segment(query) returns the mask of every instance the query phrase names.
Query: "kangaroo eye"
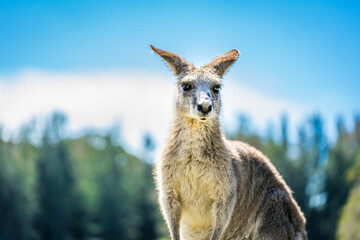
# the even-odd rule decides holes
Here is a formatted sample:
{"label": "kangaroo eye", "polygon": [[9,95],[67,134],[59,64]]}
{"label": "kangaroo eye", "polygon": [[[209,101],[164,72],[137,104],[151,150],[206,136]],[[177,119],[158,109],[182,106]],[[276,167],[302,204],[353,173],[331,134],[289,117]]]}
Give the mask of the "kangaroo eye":
{"label": "kangaroo eye", "polygon": [[221,87],[219,86],[214,86],[213,89],[214,92],[217,93],[220,91]]}
{"label": "kangaroo eye", "polygon": [[187,83],[183,84],[182,83],[182,87],[184,91],[190,91],[188,90],[192,89],[192,85]]}

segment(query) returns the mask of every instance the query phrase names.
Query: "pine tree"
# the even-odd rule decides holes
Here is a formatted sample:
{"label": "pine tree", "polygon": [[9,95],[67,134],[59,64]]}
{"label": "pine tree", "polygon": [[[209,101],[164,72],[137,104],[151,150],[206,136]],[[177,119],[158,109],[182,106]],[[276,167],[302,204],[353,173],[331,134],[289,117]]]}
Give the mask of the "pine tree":
{"label": "pine tree", "polygon": [[76,187],[76,180],[72,166],[72,160],[67,146],[62,138],[62,133],[66,118],[62,113],[54,113],[46,128],[43,138],[42,144],[40,148],[37,169],[38,178],[37,183],[37,190],[39,210],[35,222],[39,236],[43,239],[55,240],[74,239],[80,239],[84,237],[86,230],[84,220],[84,211],[82,208],[81,199]]}

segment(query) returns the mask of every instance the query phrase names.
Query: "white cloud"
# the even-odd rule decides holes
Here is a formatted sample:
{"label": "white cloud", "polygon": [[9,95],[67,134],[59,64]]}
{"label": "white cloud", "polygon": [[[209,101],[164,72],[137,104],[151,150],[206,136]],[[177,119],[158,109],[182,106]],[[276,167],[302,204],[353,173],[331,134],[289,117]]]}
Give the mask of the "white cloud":
{"label": "white cloud", "polygon": [[[56,109],[63,111],[69,115],[69,127],[71,131],[77,131],[85,126],[107,127],[113,124],[116,119],[121,121],[124,138],[134,149],[138,149],[144,131],[150,131],[156,138],[157,142],[161,144],[167,135],[171,120],[173,94],[175,85],[175,79],[171,74],[163,75],[141,72],[108,72],[87,74],[69,73],[56,73],[40,71],[25,71],[17,75],[0,79],[0,122],[8,129],[14,130],[35,115],[45,115]],[[295,122],[300,119],[305,111],[303,107],[281,99],[263,95],[255,90],[246,88],[238,84],[229,82],[224,87],[223,91],[224,121],[229,129],[236,124],[236,117],[239,112],[244,112],[251,116],[255,126],[264,129],[269,120],[277,122],[281,113],[286,112],[290,115],[292,121]]]}
{"label": "white cloud", "polygon": [[236,126],[237,117],[239,113],[243,113],[250,117],[253,125],[263,131],[265,131],[269,123],[279,126],[280,118],[282,114],[287,114],[291,128],[295,128],[305,114],[307,108],[305,106],[296,104],[290,101],[283,99],[265,95],[265,94],[236,83],[227,83],[223,89],[224,121],[230,129],[234,126]]}

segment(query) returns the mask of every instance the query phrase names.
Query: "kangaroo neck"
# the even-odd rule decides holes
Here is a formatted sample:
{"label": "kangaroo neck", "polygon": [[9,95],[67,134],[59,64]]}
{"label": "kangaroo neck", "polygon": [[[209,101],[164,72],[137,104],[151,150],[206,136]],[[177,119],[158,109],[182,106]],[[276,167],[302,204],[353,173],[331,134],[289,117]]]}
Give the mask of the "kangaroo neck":
{"label": "kangaroo neck", "polygon": [[213,150],[224,147],[223,137],[222,139],[223,134],[220,126],[219,119],[215,118],[207,120],[209,121],[204,122],[194,119],[183,117],[176,116],[175,119],[172,130],[174,134],[177,138],[178,143],[183,146],[190,151],[195,149],[199,150],[202,149],[206,149],[206,151]]}

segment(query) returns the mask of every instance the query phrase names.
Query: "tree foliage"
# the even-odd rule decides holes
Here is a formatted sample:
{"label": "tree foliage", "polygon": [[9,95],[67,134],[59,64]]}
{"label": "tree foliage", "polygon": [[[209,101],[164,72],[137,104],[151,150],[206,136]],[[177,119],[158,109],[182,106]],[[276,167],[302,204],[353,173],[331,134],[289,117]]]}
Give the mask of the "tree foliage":
{"label": "tree foliage", "polygon": [[[355,119],[355,126],[353,132],[348,132],[345,127],[341,118],[337,122],[337,138],[334,144],[330,144],[324,130],[323,120],[320,116],[315,114],[309,118],[307,122],[300,127],[298,131],[298,142],[294,144],[290,143],[287,135],[288,131],[287,120],[286,116],[282,116],[280,130],[280,140],[276,140],[271,134],[264,137],[249,129],[248,121],[243,115],[240,119],[239,130],[231,137],[250,143],[263,151],[275,165],[293,191],[295,198],[303,211],[307,219],[307,228],[309,239],[335,239],[336,231],[338,225],[338,221],[343,205],[348,201],[340,222],[340,229],[347,229],[351,225],[352,232],[350,238],[343,238],[345,231],[338,231],[338,239],[359,239],[353,236],[358,236],[360,231],[359,224],[358,203],[354,203],[358,198],[359,191],[355,188],[352,191],[351,196],[348,200],[352,185],[346,178],[353,179],[360,175],[359,153],[360,151],[360,123],[358,118]],[[273,133],[272,128],[268,132]],[[352,224],[349,223],[351,218]],[[358,167],[351,167],[354,165]]]}
{"label": "tree foliage", "polygon": [[[129,153],[119,142],[119,128],[114,128],[107,134],[102,135],[91,133],[75,138],[65,138],[66,116],[60,113],[54,113],[43,127],[44,131],[40,132],[31,124],[24,127],[19,137],[4,141],[0,129],[0,240],[31,239],[103,239],[146,240],[167,238],[168,234],[157,204],[157,195],[152,174],[152,152],[156,148],[150,133],[145,133],[143,141],[144,149],[137,157]],[[266,154],[276,166],[293,191],[295,197],[307,217],[307,227],[309,239],[359,239],[360,229],[360,118],[355,118],[354,126],[350,130],[346,129],[340,117],[337,123],[337,137],[330,142],[324,128],[324,121],[320,115],[312,115],[298,130],[297,142],[289,141],[289,133],[295,129],[289,129],[287,115],[282,115],[278,133],[270,127],[266,136],[254,131],[248,118],[240,116],[238,129],[230,134],[231,138],[242,140],[258,148]],[[33,134],[42,136],[40,142],[31,141]]]}

